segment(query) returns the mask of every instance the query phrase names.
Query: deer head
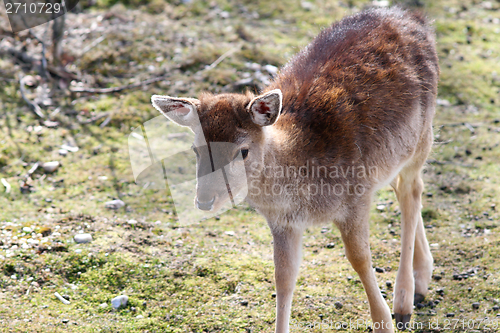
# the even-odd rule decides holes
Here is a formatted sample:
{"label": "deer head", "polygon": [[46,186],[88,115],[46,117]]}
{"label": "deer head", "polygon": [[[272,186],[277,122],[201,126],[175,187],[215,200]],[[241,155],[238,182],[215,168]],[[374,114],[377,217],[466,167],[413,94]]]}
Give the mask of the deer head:
{"label": "deer head", "polygon": [[180,98],[156,95],[152,96],[152,105],[169,119],[181,126],[189,127],[195,133],[195,139],[192,147],[197,159],[197,183],[195,205],[198,209],[215,212],[236,195],[247,185],[246,180],[250,175],[251,166],[263,166],[263,160],[266,142],[265,127],[275,124],[280,114],[282,107],[282,94],[279,88],[255,97],[252,93],[242,94],[223,94],[219,95],[201,94],[200,99],[188,98]]}

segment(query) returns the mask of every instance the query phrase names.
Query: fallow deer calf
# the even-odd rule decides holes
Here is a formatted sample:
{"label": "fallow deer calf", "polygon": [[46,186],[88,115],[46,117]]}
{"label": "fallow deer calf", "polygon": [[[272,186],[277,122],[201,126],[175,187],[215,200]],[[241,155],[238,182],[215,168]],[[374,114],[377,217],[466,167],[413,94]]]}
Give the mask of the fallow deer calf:
{"label": "fallow deer calf", "polygon": [[[421,214],[422,168],[431,149],[433,138],[432,127],[439,71],[433,32],[422,16],[399,8],[369,10],[346,18],[324,30],[285,66],[262,95],[244,94],[203,94],[197,99],[153,95],[152,103],[161,112],[179,125],[191,127],[195,135],[195,147],[199,174],[207,174],[200,168],[210,164],[210,144],[214,142],[231,142],[236,149],[223,152],[229,161],[241,153],[248,182],[247,201],[266,218],[274,239],[275,278],[277,291],[276,333],[288,332],[292,298],[301,259],[301,238],[306,226],[333,221],[340,230],[348,259],[359,276],[367,294],[375,332],[394,332],[390,309],[379,290],[372,265],[369,241],[369,209],[375,191],[389,184],[394,188],[401,208],[401,260],[395,284],[393,310],[398,328],[409,322],[414,300],[420,300],[426,295],[433,267],[433,261],[424,230]],[[230,199],[225,184],[212,184],[198,181],[196,204],[198,208],[215,211]],[[209,145],[207,150],[196,149],[197,145]]]}

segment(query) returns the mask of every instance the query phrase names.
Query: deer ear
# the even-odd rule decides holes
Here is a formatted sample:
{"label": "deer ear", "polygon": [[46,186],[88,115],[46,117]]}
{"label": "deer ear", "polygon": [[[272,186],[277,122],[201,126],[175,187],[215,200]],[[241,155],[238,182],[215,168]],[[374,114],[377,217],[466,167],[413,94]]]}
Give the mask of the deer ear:
{"label": "deer ear", "polygon": [[151,99],[152,105],[165,116],[170,119],[174,122],[182,126],[190,126],[194,124],[198,118],[196,112],[200,104],[199,100],[191,98],[178,98],[167,96],[153,95]]}
{"label": "deer ear", "polygon": [[274,124],[277,120],[280,114],[282,107],[282,94],[281,90],[275,89],[264,94],[256,97],[249,103],[248,108],[251,117],[254,123],[260,126],[268,126]]}

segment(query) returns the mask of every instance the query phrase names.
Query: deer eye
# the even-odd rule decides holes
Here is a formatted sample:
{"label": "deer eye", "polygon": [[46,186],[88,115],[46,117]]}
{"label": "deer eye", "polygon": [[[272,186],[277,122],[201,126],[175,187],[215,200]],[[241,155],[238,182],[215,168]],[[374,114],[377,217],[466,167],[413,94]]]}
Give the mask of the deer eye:
{"label": "deer eye", "polygon": [[242,158],[245,159],[247,158],[249,150],[247,149],[243,149],[241,150],[242,156]]}
{"label": "deer eye", "polygon": [[233,160],[237,160],[236,159],[240,153],[241,152],[242,157],[243,161],[248,155],[248,149],[242,149],[238,151],[234,154]]}

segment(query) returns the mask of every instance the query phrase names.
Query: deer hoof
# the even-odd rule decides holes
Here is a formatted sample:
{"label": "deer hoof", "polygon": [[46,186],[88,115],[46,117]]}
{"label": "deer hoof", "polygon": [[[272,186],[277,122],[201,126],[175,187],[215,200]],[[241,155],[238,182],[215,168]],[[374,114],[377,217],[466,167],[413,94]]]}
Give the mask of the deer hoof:
{"label": "deer hoof", "polygon": [[425,297],[425,296],[419,293],[415,293],[414,296],[414,305],[419,304],[417,303],[422,303],[424,301]]}
{"label": "deer hoof", "polygon": [[405,330],[410,328],[410,325],[411,313],[409,314],[404,314],[406,315],[395,313],[396,328],[401,331],[405,331]]}

